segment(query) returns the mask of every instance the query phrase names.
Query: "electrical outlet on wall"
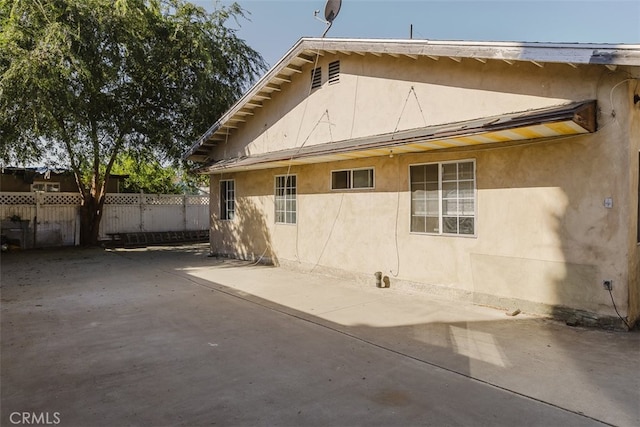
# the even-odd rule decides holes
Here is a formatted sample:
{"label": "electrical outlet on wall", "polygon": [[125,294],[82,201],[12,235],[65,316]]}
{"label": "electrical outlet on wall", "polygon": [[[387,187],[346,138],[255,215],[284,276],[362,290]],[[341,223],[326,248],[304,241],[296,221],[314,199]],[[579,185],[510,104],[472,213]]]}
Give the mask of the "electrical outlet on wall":
{"label": "electrical outlet on wall", "polygon": [[612,286],[613,282],[612,280],[603,280],[602,284],[604,289],[607,290],[612,290]]}

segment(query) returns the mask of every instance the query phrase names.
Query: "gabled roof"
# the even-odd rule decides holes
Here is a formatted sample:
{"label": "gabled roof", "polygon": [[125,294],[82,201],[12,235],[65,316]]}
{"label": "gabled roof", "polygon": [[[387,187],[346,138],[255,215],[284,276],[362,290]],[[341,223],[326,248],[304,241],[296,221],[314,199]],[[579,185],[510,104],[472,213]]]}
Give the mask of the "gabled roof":
{"label": "gabled roof", "polygon": [[605,66],[612,70],[619,66],[640,66],[640,45],[532,43],[451,41],[367,39],[308,38],[302,38],[248,91],[185,153],[184,158],[200,162],[209,162],[209,150],[218,143],[225,141],[238,125],[252,115],[254,109],[263,107],[274,92],[280,91],[283,85],[290,82],[292,74],[301,73],[303,65],[314,63],[316,55],[332,54],[336,53],[366,55],[418,58],[425,57],[435,60],[445,58],[458,62],[469,59],[485,62],[489,60],[496,60],[512,64],[518,61],[529,62],[541,67],[546,63],[558,63],[573,67],[592,64]]}

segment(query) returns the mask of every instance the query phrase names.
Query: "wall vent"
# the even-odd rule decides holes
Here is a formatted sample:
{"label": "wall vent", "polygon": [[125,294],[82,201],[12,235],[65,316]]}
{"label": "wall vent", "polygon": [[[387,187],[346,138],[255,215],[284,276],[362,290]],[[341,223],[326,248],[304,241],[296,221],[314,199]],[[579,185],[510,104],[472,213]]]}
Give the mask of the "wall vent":
{"label": "wall vent", "polygon": [[334,61],[329,64],[328,79],[329,84],[339,83],[340,69],[340,61]]}
{"label": "wall vent", "polygon": [[311,73],[311,88],[313,89],[321,87],[322,83],[322,76],[321,69],[319,66],[318,68],[314,68]]}

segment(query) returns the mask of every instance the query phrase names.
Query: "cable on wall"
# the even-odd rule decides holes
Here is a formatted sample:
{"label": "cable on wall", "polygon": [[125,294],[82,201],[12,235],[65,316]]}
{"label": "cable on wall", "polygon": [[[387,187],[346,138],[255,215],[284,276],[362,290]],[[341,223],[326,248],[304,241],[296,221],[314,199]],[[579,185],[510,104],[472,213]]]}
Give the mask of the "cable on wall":
{"label": "cable on wall", "polygon": [[638,79],[632,78],[627,78],[615,84],[610,91],[609,96],[610,103],[612,111],[611,113],[614,118],[616,117],[616,112],[613,103],[613,92],[614,92],[616,88],[625,83],[631,81],[638,81]]}
{"label": "cable on wall", "polygon": [[389,270],[393,277],[398,277],[400,269],[400,258],[398,240],[398,221],[399,217],[400,195],[400,162],[398,162],[398,168],[399,170],[397,176],[397,189],[396,193],[397,197],[396,210],[395,222],[394,233],[395,244],[396,258],[396,271],[394,274],[393,270]]}
{"label": "cable on wall", "polygon": [[[307,96],[306,96],[303,110],[295,140],[294,148],[298,143],[300,135],[311,93],[313,89],[313,79],[310,79],[308,89]],[[299,147],[297,151],[291,156],[288,163],[287,172],[285,176],[285,194],[286,192],[286,185],[289,180],[291,170],[292,162],[296,154],[297,156],[308,140],[311,134],[318,124],[318,122],[307,137]],[[298,222],[300,210],[297,201],[298,197],[297,182],[296,185],[296,234],[295,257],[298,262],[300,262],[298,245],[299,239],[299,231]],[[320,52],[324,44],[324,41],[320,47],[316,50],[314,66],[313,66],[312,70],[316,70],[319,60]]]}
{"label": "cable on wall", "polygon": [[329,141],[332,142],[333,142],[332,129],[331,130],[332,124],[329,114],[329,110],[327,109],[326,108],[325,112],[327,119],[328,128],[329,132]]}
{"label": "cable on wall", "polygon": [[608,291],[610,295],[613,306],[615,311],[618,316],[624,323],[627,326],[628,330],[631,330],[631,328],[629,324],[626,319],[622,317],[618,311],[617,306],[616,306],[612,293],[612,291],[609,287]]}
{"label": "cable on wall", "polygon": [[342,208],[345,194],[343,191],[341,198],[340,203],[330,230],[325,242],[316,262],[310,272],[314,272],[315,268],[318,266],[323,255],[329,242],[334,230]]}
{"label": "cable on wall", "polygon": [[426,126],[426,120],[424,116],[424,113],[416,93],[414,86],[411,87],[406,97],[401,111],[399,116],[395,127],[392,133],[395,134],[398,130],[400,122],[404,114],[405,109],[408,103],[408,101],[412,93],[413,93],[417,103],[418,103],[418,107],[425,126]]}
{"label": "cable on wall", "polygon": [[[620,124],[617,119],[617,115],[616,111],[614,107],[613,98],[613,94],[616,89],[625,82],[634,81],[636,82],[636,89],[640,79],[626,72],[617,71],[613,72],[603,73],[600,77],[596,85],[596,97],[602,85],[602,81],[605,76],[617,75],[621,73],[629,77],[618,82],[610,89],[609,93],[609,97],[611,112],[612,121],[620,128]],[[607,128],[611,122],[608,122],[600,126],[598,130],[601,130]]]}
{"label": "cable on wall", "polygon": [[[295,157],[301,150],[319,125],[324,122],[325,114],[328,119],[328,110],[325,111],[312,128],[305,139],[296,152],[290,158],[286,176],[285,177],[285,186],[289,178],[292,162]],[[296,246],[295,244],[296,251],[295,253],[297,262],[300,262],[298,249],[299,247],[299,228],[297,225],[297,218],[296,219]],[[297,216],[299,216],[299,208],[296,202]],[[330,130],[330,142],[333,142],[332,138],[332,134]],[[329,119],[328,123],[329,125],[329,129],[331,129],[331,123]],[[297,199],[297,183],[296,185],[296,201]]]}
{"label": "cable on wall", "polygon": [[414,97],[418,105],[419,110],[422,118],[423,120],[423,126],[425,126],[427,125],[423,110],[414,87],[412,85],[411,89],[414,95]]}
{"label": "cable on wall", "polygon": [[[394,234],[394,238],[396,257],[396,271],[390,270],[389,271],[394,277],[398,277],[400,269],[400,259],[398,239],[398,225],[399,217],[400,195],[401,190],[400,186],[401,166],[398,161],[397,185],[396,196],[397,194]],[[395,127],[393,133],[395,134],[398,130],[400,122],[404,114],[407,104],[412,93],[417,103],[423,121],[423,125],[426,126],[426,121],[422,107],[419,100],[414,86],[411,87],[406,97]]]}
{"label": "cable on wall", "polygon": [[[293,159],[300,151],[303,148],[310,136],[321,121],[325,114],[323,114],[310,133],[294,154],[290,157],[285,180],[285,192],[286,190],[286,183],[288,182],[291,175],[291,168]],[[310,93],[311,95],[313,81],[311,80],[309,84],[309,89],[305,101],[301,119],[296,136],[296,142],[293,147],[297,145],[304,120],[305,117]],[[254,264],[255,265],[261,261],[269,249],[269,244],[267,243],[263,252]],[[223,155],[226,160],[227,150],[226,152],[229,133],[228,127],[225,136],[225,143]],[[298,248],[298,234],[297,219],[296,221],[296,258],[299,263]],[[317,68],[321,47],[319,47],[316,52],[314,65],[313,69]],[[222,179],[224,172],[222,172],[219,179]],[[328,111],[326,111],[327,117],[328,115]],[[296,192],[296,200],[297,198],[297,190]],[[330,122],[328,126],[331,126]]]}

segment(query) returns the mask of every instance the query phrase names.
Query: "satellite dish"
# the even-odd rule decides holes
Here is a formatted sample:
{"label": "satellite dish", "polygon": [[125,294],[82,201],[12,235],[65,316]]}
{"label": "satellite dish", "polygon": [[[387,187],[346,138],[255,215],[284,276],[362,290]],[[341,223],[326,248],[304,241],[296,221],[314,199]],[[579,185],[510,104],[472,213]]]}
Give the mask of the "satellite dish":
{"label": "satellite dish", "polygon": [[327,0],[325,7],[325,21],[328,26],[323,33],[321,37],[324,37],[328,31],[331,27],[333,22],[337,16],[340,10],[342,2],[341,0]]}
{"label": "satellite dish", "polygon": [[340,0],[327,0],[325,8],[325,19],[328,23],[332,23],[337,16],[340,10],[342,1]]}

